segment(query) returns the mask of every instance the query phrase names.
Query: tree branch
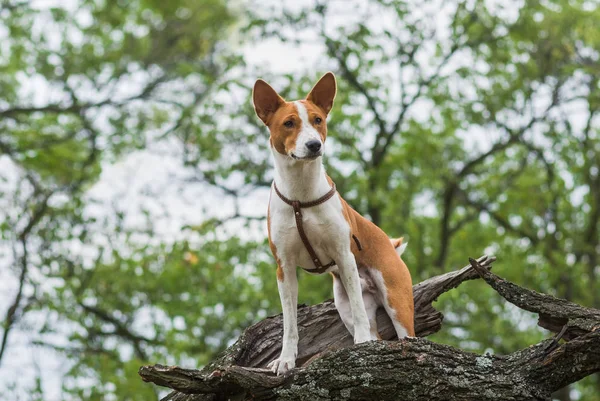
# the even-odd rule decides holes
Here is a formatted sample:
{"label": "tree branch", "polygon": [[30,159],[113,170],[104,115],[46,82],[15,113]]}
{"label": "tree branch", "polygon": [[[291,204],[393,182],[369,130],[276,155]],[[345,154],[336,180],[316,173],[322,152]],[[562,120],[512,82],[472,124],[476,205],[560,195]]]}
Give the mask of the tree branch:
{"label": "tree branch", "polygon": [[79,115],[83,111],[90,109],[106,106],[123,106],[132,101],[144,99],[148,98],[161,83],[165,82],[169,77],[164,74],[147,83],[145,87],[138,93],[118,101],[113,100],[109,98],[103,100],[95,103],[78,103],[74,97],[74,90],[66,85],[65,89],[69,94],[73,101],[70,105],[52,104],[37,107],[33,106],[18,106],[2,110],[0,110],[0,117],[13,118],[22,114],[42,113],[63,114],[72,114]]}
{"label": "tree branch", "polygon": [[[525,309],[540,313],[540,321],[566,321],[567,327],[562,334],[574,340],[560,346],[557,339],[551,339],[505,356],[478,355],[420,338],[407,338],[400,341],[380,341],[346,346],[341,339],[350,337],[347,332],[338,332],[330,327],[340,324],[337,314],[329,316],[331,301],[312,307],[303,306],[298,309],[300,336],[314,335],[299,346],[301,356],[307,357],[306,349],[320,345],[323,350],[304,362],[299,356],[299,367],[286,376],[275,376],[263,367],[278,354],[273,352],[273,341],[279,345],[281,334],[281,316],[271,317],[247,329],[236,343],[215,361],[200,371],[159,365],[142,367],[139,372],[144,380],[177,389],[162,401],[202,401],[227,399],[244,400],[362,400],[368,399],[389,400],[405,399],[434,401],[475,399],[482,400],[541,400],[549,398],[553,391],[600,370],[600,311],[534,292],[503,280],[488,271],[492,259],[480,258],[480,262],[470,259],[471,265],[460,270],[432,278],[413,287],[415,295],[416,322],[422,321],[423,312],[439,294],[457,286],[463,281],[479,275],[506,299]],[[417,335],[428,334],[420,328]],[[383,338],[391,338],[388,332]]]}
{"label": "tree branch", "polygon": [[21,272],[19,278],[19,283],[17,293],[11,306],[9,307],[4,320],[4,330],[0,344],[0,364],[7,348],[9,334],[14,325],[17,321],[19,317],[18,313],[21,302],[25,282],[27,277],[28,269],[28,257],[27,242],[25,238],[21,238],[20,241],[22,245],[23,252],[21,259]]}
{"label": "tree branch", "polygon": [[126,327],[126,324],[118,319],[112,316],[107,312],[93,306],[87,305],[82,302],[78,302],[81,307],[86,311],[96,316],[102,320],[110,324],[114,327],[115,331],[112,333],[101,332],[96,334],[109,335],[117,335],[129,341],[132,345],[135,353],[138,358],[142,360],[147,360],[147,356],[141,345],[142,342],[149,343],[153,343],[153,340],[134,333]]}
{"label": "tree branch", "polygon": [[500,278],[481,266],[476,260],[470,259],[471,265],[480,276],[506,300],[522,309],[539,314],[538,324],[542,327],[558,333],[566,324],[567,328],[563,338],[571,339],[600,329],[600,310],[584,307],[569,301],[523,288],[506,280]]}
{"label": "tree branch", "polygon": [[347,80],[350,85],[362,95],[363,95],[369,107],[374,114],[374,117],[381,134],[387,132],[386,127],[386,123],[385,121],[377,109],[377,105],[375,99],[371,96],[366,87],[359,82],[358,78],[351,70],[343,56],[336,48],[333,40],[326,36],[324,32],[322,32],[329,55],[336,60],[337,60],[340,68],[341,75]]}
{"label": "tree branch", "polygon": [[21,245],[22,251],[20,258],[15,257],[20,261],[20,267],[19,282],[17,292],[11,305],[7,311],[4,320],[4,331],[0,343],[0,364],[4,356],[8,345],[8,337],[14,325],[23,314],[23,308],[21,308],[21,302],[23,297],[23,293],[28,274],[29,266],[28,236],[33,229],[45,215],[48,208],[48,201],[53,193],[44,193],[33,177],[29,175],[28,178],[34,189],[33,198],[42,195],[40,203],[36,206],[26,226],[18,233],[17,238]]}

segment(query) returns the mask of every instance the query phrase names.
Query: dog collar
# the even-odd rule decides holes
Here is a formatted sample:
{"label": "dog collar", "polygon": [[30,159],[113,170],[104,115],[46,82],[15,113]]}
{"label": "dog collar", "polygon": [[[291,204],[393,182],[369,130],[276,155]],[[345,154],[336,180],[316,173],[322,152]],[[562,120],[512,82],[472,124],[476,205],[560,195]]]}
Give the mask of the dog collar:
{"label": "dog collar", "polygon": [[332,183],[331,189],[323,196],[314,201],[306,202],[301,202],[297,200],[291,200],[282,195],[273,180],[273,188],[280,199],[285,203],[293,207],[295,216],[296,225],[301,239],[315,266],[315,269],[306,270],[312,273],[322,274],[328,269],[336,264],[335,261],[331,261],[328,265],[323,265],[317,255],[310,243],[310,242],[303,228],[302,213],[301,209],[316,206],[324,203],[333,197],[337,191],[336,188],[335,183]]}
{"label": "dog collar", "polygon": [[274,180],[273,182],[273,186],[276,193],[281,200],[285,203],[295,208],[296,208],[295,204],[299,208],[307,208],[319,205],[325,202],[334,196],[336,192],[336,187],[334,182],[331,188],[325,195],[318,199],[314,201],[306,202],[302,202],[295,200],[291,200],[285,197],[278,189]]}

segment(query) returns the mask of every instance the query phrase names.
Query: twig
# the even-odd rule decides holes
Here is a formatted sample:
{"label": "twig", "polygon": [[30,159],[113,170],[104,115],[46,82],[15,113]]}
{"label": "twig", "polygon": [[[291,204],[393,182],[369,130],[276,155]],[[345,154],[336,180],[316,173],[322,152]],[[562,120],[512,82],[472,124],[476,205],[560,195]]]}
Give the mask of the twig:
{"label": "twig", "polygon": [[565,324],[559,333],[556,334],[552,340],[552,341],[545,349],[546,353],[549,353],[553,351],[559,346],[559,342],[560,340],[566,332],[568,328],[568,324]]}

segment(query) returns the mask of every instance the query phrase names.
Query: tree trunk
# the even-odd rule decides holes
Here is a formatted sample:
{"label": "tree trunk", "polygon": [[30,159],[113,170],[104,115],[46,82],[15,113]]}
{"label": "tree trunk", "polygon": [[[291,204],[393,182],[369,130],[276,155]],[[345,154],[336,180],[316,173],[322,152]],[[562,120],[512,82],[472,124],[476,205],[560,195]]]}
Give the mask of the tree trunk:
{"label": "tree trunk", "polygon": [[[474,400],[548,400],[552,392],[600,370],[600,311],[525,289],[498,277],[488,270],[495,258],[482,257],[478,261],[470,259],[471,265],[457,271],[434,277],[414,286],[415,306],[415,330],[420,338],[440,329],[443,315],[432,307],[432,303],[438,296],[463,282],[480,276],[508,301],[523,309],[539,314],[539,325],[558,333],[557,337],[505,356],[479,355],[419,338],[409,338],[398,341],[381,341],[352,345],[352,339],[342,323],[331,301],[315,306],[299,306],[298,321],[300,340],[297,367],[285,376],[275,376],[264,367],[280,353],[282,332],[282,315],[270,317],[248,328],[236,343],[210,364],[201,370],[156,365],[142,367],[139,372],[143,379],[175,390],[163,401],[272,400]],[[383,340],[394,340],[395,332],[385,312],[378,313],[378,324]],[[570,341],[560,344],[561,337]]]}

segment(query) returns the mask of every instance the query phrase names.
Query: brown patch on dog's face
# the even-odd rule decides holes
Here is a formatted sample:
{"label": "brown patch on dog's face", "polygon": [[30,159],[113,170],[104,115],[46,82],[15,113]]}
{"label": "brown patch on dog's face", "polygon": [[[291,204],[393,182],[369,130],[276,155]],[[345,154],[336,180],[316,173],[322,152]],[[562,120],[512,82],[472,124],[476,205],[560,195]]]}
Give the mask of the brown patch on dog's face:
{"label": "brown patch on dog's face", "polygon": [[291,155],[295,149],[297,139],[301,131],[303,123],[299,115],[296,105],[292,102],[284,102],[274,114],[267,125],[269,129],[271,145],[275,148],[276,151],[284,155]]}

